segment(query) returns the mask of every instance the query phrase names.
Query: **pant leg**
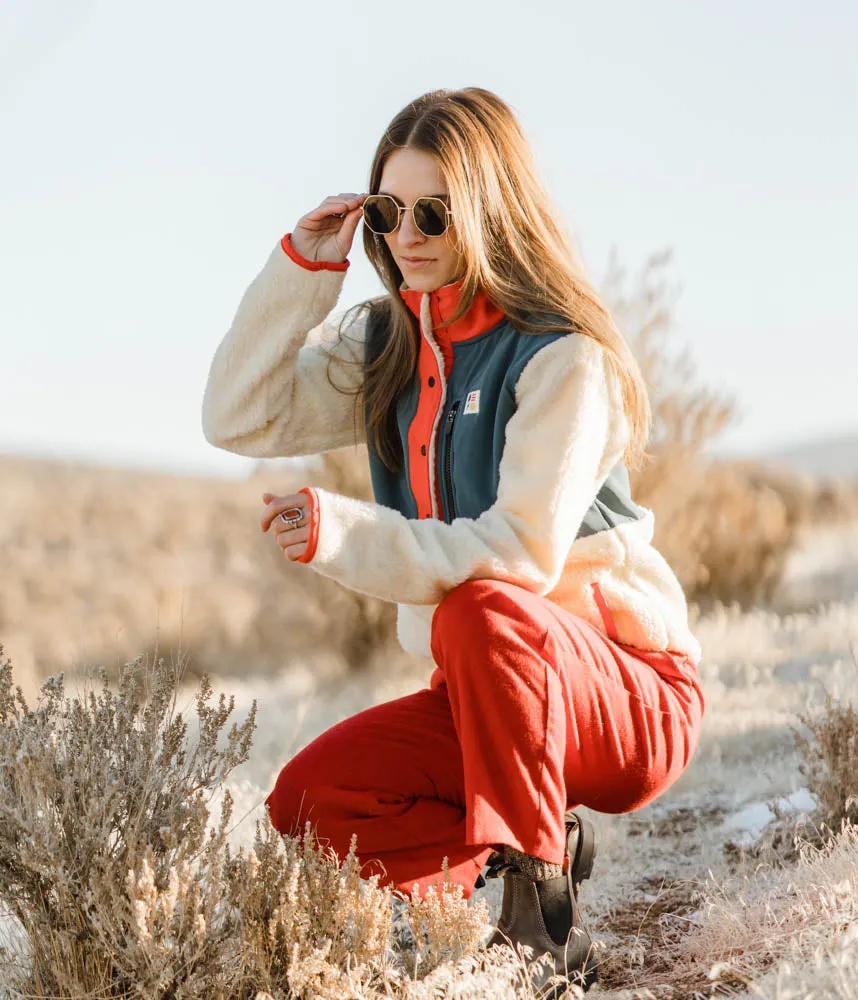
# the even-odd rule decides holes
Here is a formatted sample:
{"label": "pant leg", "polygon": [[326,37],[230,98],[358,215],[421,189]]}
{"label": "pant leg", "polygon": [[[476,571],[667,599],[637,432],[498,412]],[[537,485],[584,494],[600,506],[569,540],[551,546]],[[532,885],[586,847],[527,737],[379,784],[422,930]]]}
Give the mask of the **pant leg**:
{"label": "pant leg", "polygon": [[432,621],[432,651],[436,666],[429,688],[447,691],[462,753],[466,810],[465,839],[469,844],[506,844],[554,863],[562,862],[565,838],[564,811],[582,804],[601,812],[620,813],[640,808],[666,790],[683,773],[697,745],[704,706],[694,666],[685,656],[667,651],[648,653],[621,644],[546,598],[497,580],[471,580],[457,587],[439,604]]}
{"label": "pant leg", "polygon": [[422,897],[430,884],[443,884],[442,861],[448,856],[451,881],[461,884],[468,899],[492,848],[466,844],[462,757],[446,691],[426,689],[374,706],[336,724],[305,747],[283,767],[266,801],[273,826],[283,834],[300,835],[308,818],[319,840],[334,848],[341,860],[347,854],[352,833],[358,834],[356,848],[363,878],[380,873],[379,885],[389,885],[409,894],[415,881]]}
{"label": "pant leg", "polygon": [[319,837],[344,857],[354,831],[365,876],[381,871],[381,882],[409,892],[415,880],[422,895],[431,883],[440,883],[441,860],[447,855],[451,876],[470,897],[475,879],[492,850],[504,844],[560,864],[565,840],[564,810],[583,804],[604,813],[637,810],[667,789],[682,773],[696,748],[704,705],[693,663],[669,650],[650,654],[621,644],[545,598],[497,580],[466,581],[447,595],[432,617],[432,651],[437,665],[428,688],[362,712],[325,732],[284,766],[267,801],[273,825],[283,833],[300,833],[307,818],[316,825]]}

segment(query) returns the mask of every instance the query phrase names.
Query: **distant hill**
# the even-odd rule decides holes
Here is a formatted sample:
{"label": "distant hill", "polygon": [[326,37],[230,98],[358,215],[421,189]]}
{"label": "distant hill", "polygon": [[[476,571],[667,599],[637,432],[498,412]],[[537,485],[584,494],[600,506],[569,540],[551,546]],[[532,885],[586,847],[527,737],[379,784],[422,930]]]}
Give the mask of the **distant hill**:
{"label": "distant hill", "polygon": [[803,443],[784,447],[768,452],[765,457],[790,466],[801,472],[818,477],[831,478],[858,478],[858,432],[820,438]]}

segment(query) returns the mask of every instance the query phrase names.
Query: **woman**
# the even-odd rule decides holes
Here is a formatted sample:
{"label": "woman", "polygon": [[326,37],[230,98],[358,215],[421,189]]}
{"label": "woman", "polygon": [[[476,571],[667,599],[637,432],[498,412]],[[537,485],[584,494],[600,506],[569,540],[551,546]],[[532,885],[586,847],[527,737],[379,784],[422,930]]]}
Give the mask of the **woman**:
{"label": "woman", "polygon": [[[595,850],[592,824],[573,810],[582,804],[606,813],[630,812],[650,802],[677,781],[697,748],[704,705],[697,670],[702,650],[689,629],[686,600],[673,571],[652,545],[653,513],[631,501],[627,469],[641,462],[652,417],[636,360],[584,272],[536,171],[526,138],[510,106],[484,88],[431,91],[395,116],[376,149],[367,192],[328,196],[279,241],[246,293],[212,363],[203,405],[204,432],[214,445],[248,456],[299,456],[367,442],[375,504],[312,487],[284,496],[265,493],[261,523],[289,558],[360,592],[398,603],[398,636],[404,650],[435,661],[428,688],[361,712],[329,729],[286,764],[266,802],[274,826],[283,833],[300,833],[307,818],[342,857],[354,832],[364,869],[405,893],[440,881],[443,858],[469,898],[482,871],[505,877],[502,915],[494,938],[529,944],[590,986],[597,974],[577,905],[578,883],[589,875]],[[364,248],[388,293],[347,311],[337,331],[325,322],[340,293],[356,228],[362,219]],[[320,337],[305,345],[306,334],[321,324]]]}

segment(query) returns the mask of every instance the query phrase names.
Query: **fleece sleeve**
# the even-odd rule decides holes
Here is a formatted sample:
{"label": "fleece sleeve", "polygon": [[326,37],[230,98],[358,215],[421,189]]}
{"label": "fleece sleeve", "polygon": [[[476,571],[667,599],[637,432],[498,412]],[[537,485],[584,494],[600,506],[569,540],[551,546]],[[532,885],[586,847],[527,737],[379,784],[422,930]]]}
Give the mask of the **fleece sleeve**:
{"label": "fleece sleeve", "polygon": [[314,544],[300,561],[349,588],[392,602],[414,604],[437,604],[448,591],[467,579],[491,578],[512,582],[539,594],[549,594],[559,580],[572,542],[599,488],[624,451],[628,438],[628,427],[616,379],[599,344],[583,335],[570,333],[540,349],[522,370],[515,387],[516,409],[507,424],[496,502],[476,519],[458,517],[449,524],[437,519],[409,519],[388,507],[351,498],[316,487],[307,488],[313,499]]}
{"label": "fleece sleeve", "polygon": [[[304,261],[291,247],[287,235],[274,248],[264,266],[243,295],[231,325],[213,356],[203,398],[202,425],[206,440],[220,448],[250,457],[298,456],[315,454],[365,441],[364,417],[353,393],[361,380],[366,312],[361,311],[340,337],[335,323],[324,322],[337,302],[345,276],[346,263],[333,267]],[[346,393],[331,385],[326,374],[330,357],[330,379]],[[312,343],[305,343],[312,332]]]}

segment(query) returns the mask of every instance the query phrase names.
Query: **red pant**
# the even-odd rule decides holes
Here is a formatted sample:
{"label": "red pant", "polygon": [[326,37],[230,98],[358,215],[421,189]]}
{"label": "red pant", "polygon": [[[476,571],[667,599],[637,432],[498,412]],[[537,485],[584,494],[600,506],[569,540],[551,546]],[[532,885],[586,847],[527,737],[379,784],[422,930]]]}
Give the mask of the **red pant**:
{"label": "red pant", "polygon": [[273,825],[282,833],[301,834],[306,819],[343,859],[355,832],[363,877],[380,872],[379,883],[409,892],[416,881],[420,895],[441,877],[442,858],[448,856],[451,879],[463,885],[466,899],[491,852],[505,844],[552,862],[562,863],[565,842],[564,811],[582,804],[604,813],[625,813],[646,805],[670,787],[684,771],[696,749],[705,705],[694,664],[683,654],[644,651],[613,641],[613,623],[605,607],[607,635],[547,599],[508,583],[488,579],[467,581],[450,592],[438,606],[432,621],[433,672],[429,687],[365,710],[333,726],[304,748],[282,769],[266,802]]}

